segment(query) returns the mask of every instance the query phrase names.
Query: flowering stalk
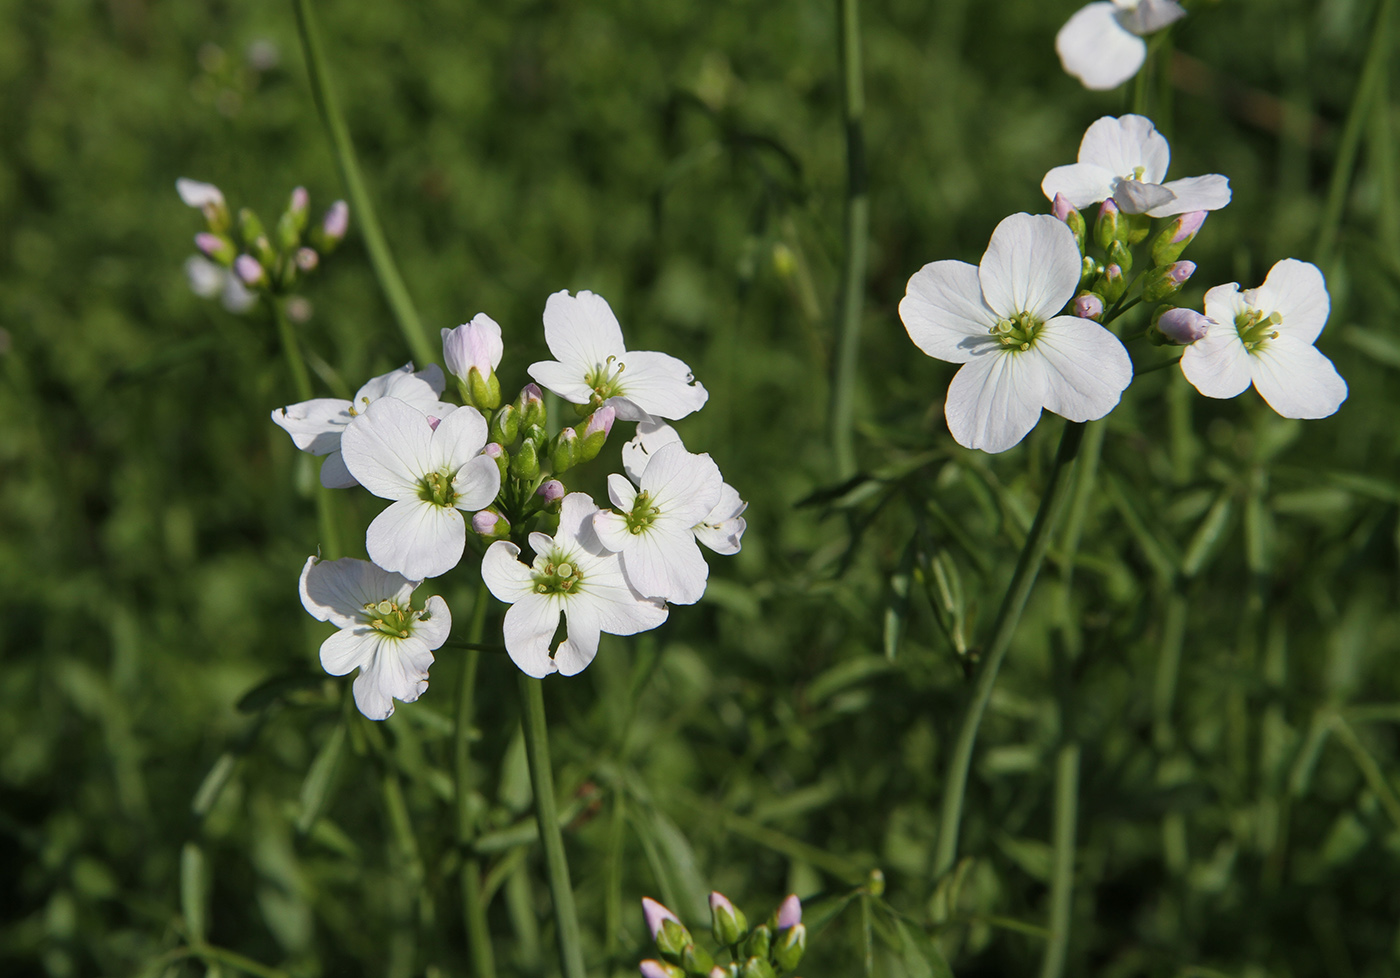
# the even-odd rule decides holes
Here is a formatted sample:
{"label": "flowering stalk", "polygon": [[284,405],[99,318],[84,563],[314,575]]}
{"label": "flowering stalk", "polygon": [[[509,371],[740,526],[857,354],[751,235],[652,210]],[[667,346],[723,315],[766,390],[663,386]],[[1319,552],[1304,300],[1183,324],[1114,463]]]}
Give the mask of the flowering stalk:
{"label": "flowering stalk", "polygon": [[467,633],[468,648],[465,654],[457,704],[454,733],[457,840],[464,857],[461,880],[464,921],[475,978],[495,978],[494,958],[482,895],[480,859],[471,853],[476,831],[470,808],[470,736],[474,715],[476,677],[480,654],[479,646],[483,637],[489,592],[483,583],[478,589]]}
{"label": "flowering stalk", "polygon": [[950,871],[956,861],[959,826],[972,754],[978,730],[1001,665],[1043,561],[1052,529],[1057,520],[1071,482],[1068,475],[1084,433],[1085,423],[1067,422],[1036,516],[1017,561],[1016,567],[993,626],[992,637],[978,673],[973,695],[957,734],[944,783],[939,832],[932,873],[937,879]]}
{"label": "flowering stalk", "polygon": [[294,0],[294,8],[314,99],[332,142],[352,208],[355,212],[376,276],[415,361],[421,364],[433,363],[437,358],[437,351],[428,338],[389,249],[363,181],[349,132],[330,81],[318,30],[310,0]]}
{"label": "flowering stalk", "polygon": [[1050,903],[1050,935],[1042,959],[1041,978],[1062,978],[1067,954],[1073,899],[1074,867],[1080,746],[1069,740],[1061,747],[1057,757],[1053,827],[1052,868]]}
{"label": "flowering stalk", "polygon": [[522,720],[538,827],[544,853],[556,924],[557,940],[563,978],[586,978],[580,929],[558,820],[541,680],[522,674],[518,676],[523,713]]}
{"label": "flowering stalk", "polygon": [[864,101],[859,24],[858,0],[840,0],[838,30],[843,78],[843,105],[847,150],[847,191],[845,221],[845,255],[839,316],[839,335],[832,396],[831,421],[833,451],[839,476],[845,478],[855,472],[853,436],[854,390],[856,382],[868,249],[869,202],[862,122]]}

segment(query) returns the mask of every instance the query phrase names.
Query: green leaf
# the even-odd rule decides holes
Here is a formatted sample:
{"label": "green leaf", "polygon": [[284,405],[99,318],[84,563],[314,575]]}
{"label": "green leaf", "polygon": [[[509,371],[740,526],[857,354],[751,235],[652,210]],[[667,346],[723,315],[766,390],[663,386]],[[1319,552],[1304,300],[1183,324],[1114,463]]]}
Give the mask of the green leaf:
{"label": "green leaf", "polygon": [[300,810],[296,823],[296,832],[304,836],[315,823],[324,805],[329,788],[344,745],[346,732],[344,723],[337,723],[330,735],[321,747],[308,770],[300,791]]}
{"label": "green leaf", "polygon": [[889,596],[884,613],[883,644],[885,657],[892,662],[896,658],[899,646],[905,631],[910,602],[910,585],[917,549],[916,541],[912,540],[905,547],[898,569],[889,579]]}
{"label": "green leaf", "polygon": [[924,931],[899,918],[895,923],[902,943],[901,956],[910,978],[954,978],[953,973],[945,958],[934,941]]}

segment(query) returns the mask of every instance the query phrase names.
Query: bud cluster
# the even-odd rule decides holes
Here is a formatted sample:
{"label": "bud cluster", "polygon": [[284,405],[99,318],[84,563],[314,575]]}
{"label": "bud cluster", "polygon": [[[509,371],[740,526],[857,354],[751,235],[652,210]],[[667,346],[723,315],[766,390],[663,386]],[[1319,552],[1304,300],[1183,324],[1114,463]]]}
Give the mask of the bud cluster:
{"label": "bud cluster", "polygon": [[644,978],[778,978],[795,970],[806,949],[806,929],[801,920],[801,903],[795,895],[789,895],[765,921],[750,927],[746,915],[721,893],[712,891],[710,898],[712,936],[731,960],[718,964],[712,955],[696,945],[690,933],[671,911],[650,898],[643,898],[643,912],[661,958],[641,961],[639,969]]}

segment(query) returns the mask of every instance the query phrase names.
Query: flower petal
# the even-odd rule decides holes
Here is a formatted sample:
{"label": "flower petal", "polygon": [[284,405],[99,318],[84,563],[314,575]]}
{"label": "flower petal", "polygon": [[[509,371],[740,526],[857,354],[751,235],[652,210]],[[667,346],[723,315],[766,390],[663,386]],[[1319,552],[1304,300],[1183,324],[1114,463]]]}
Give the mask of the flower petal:
{"label": "flower petal", "polygon": [[1315,341],[1325,324],[1330,311],[1330,300],[1323,275],[1316,265],[1294,259],[1284,259],[1272,267],[1263,284],[1253,293],[1253,304],[1266,315],[1277,311],[1283,318],[1277,329],[1281,334],[1309,344]]}
{"label": "flower petal", "polygon": [[609,475],[607,481],[609,497],[613,504],[623,511],[630,511],[633,507],[638,490],[626,479],[615,473]]}
{"label": "flower petal", "polygon": [[926,264],[909,279],[905,297],[900,301],[899,314],[911,339],[926,355],[949,362],[963,363],[975,356],[978,350],[996,342],[988,331],[999,319],[984,301],[976,267],[962,261],[944,260]]}
{"label": "flower petal", "polygon": [[439,424],[432,432],[428,459],[431,470],[438,471],[444,470],[455,471],[480,454],[487,441],[487,424],[483,416],[475,407],[468,406],[458,408],[440,419]]}
{"label": "flower petal", "polygon": [[413,498],[396,501],[379,514],[369,526],[366,536],[366,548],[372,560],[384,568],[397,571],[408,577],[419,580],[444,574],[460,562],[465,546],[465,520],[460,511],[453,508],[438,506],[426,500]]}
{"label": "flower petal", "polygon": [[[644,474],[641,487],[665,519],[678,521],[686,530],[704,518],[719,500],[723,484],[720,470],[708,454],[688,453],[683,445],[675,444],[663,448],[654,455]],[[610,490],[614,488],[610,479]]]}
{"label": "flower petal", "polygon": [[[1146,58],[1146,43],[1120,25],[1114,3],[1096,2],[1083,7],[1071,17],[1056,35],[1055,46],[1065,72],[1080,80],[1087,89],[1106,90],[1116,88],[1138,72]],[[1123,171],[1113,170],[1120,175]]]}
{"label": "flower petal", "polygon": [[356,392],[354,403],[359,411],[364,402],[372,402],[382,397],[395,397],[425,411],[436,402],[445,387],[445,378],[441,367],[433,363],[421,371],[415,372],[413,363],[409,362],[397,369],[370,379]]}
{"label": "flower petal", "polygon": [[501,481],[499,467],[493,457],[478,455],[459,468],[453,480],[453,488],[457,495],[454,505],[459,510],[474,511],[482,509],[491,504],[499,492]]}
{"label": "flower petal", "polygon": [[1237,285],[1216,287],[1207,293],[1206,308],[1210,323],[1206,336],[1185,348],[1180,361],[1182,371],[1186,378],[1202,394],[1209,397],[1225,399],[1237,396],[1249,387],[1252,379],[1251,357],[1244,347],[1234,323],[1232,314],[1224,323],[1217,318],[1218,310],[1213,311],[1213,307],[1225,306],[1226,300],[1219,295],[1224,290],[1237,290]]}
{"label": "flower petal", "polygon": [[[588,494],[576,491],[565,496],[561,504],[558,528],[552,541],[562,549],[570,549],[580,543],[580,538],[586,536],[592,538],[591,531],[585,533],[598,507]],[[534,534],[531,539],[533,547]]]}
{"label": "flower petal", "polygon": [[567,603],[565,615],[566,621],[566,637],[554,652],[554,665],[562,676],[576,675],[588,666],[597,654],[600,638],[599,608],[591,602],[574,597]]}
{"label": "flower petal", "polygon": [[1082,260],[1073,234],[1065,224],[1051,215],[1035,215],[1020,213],[1004,218],[994,231],[977,271],[985,304],[997,315],[1009,318],[1025,311],[1043,321],[1055,316],[1072,296],[1080,280]]}
{"label": "flower petal", "polygon": [[323,456],[340,449],[341,435],[351,420],[349,412],[351,402],[342,399],[318,398],[274,410],[271,415],[273,421],[289,433],[297,449],[318,456]]}
{"label": "flower petal", "polygon": [[1121,179],[1116,182],[1113,199],[1122,212],[1129,214],[1142,214],[1156,211],[1162,213],[1183,213],[1174,209],[1175,195],[1172,191],[1159,184],[1127,179]]}
{"label": "flower petal", "polygon": [[527,371],[530,377],[540,385],[568,401],[577,404],[587,404],[593,395],[592,389],[585,380],[585,368],[575,364],[567,364],[556,361],[541,361],[530,364]]}
{"label": "flower petal", "polygon": [[452,621],[450,610],[442,597],[434,595],[427,600],[423,614],[416,622],[413,629],[413,637],[421,641],[427,649],[434,650],[440,647],[450,636]]}
{"label": "flower petal", "polygon": [[620,552],[630,544],[632,535],[628,527],[625,517],[611,511],[599,510],[593,517],[592,528],[599,542],[610,552]]}
{"label": "flower petal", "polygon": [[1053,201],[1057,194],[1063,194],[1075,209],[1081,209],[1103,201],[1113,196],[1115,182],[1118,175],[1095,164],[1077,163],[1052,168],[1044,177],[1041,186],[1046,198]]}
{"label": "flower petal", "polygon": [[[709,396],[704,386],[695,381],[690,367],[677,358],[660,352],[631,351],[619,358],[626,368],[619,378],[623,397],[606,402],[617,408],[617,417],[622,420],[647,421],[657,418],[676,420],[683,418],[704,406]],[[651,417],[637,417],[638,410]]]}
{"label": "flower petal", "polygon": [[359,484],[345,465],[342,452],[337,450],[324,457],[320,472],[320,479],[323,487],[333,489],[354,487]]}
{"label": "flower petal", "polygon": [[531,593],[518,600],[507,610],[503,623],[503,634],[508,653],[517,667],[532,677],[541,678],[556,671],[557,667],[550,655],[550,644],[557,629],[563,602],[556,596]]}
{"label": "flower petal", "polygon": [[630,545],[621,552],[621,562],[626,579],[639,594],[677,604],[693,604],[703,595],[708,577],[708,566],[689,528],[678,529],[658,523],[642,533],[633,535]]}
{"label": "flower petal", "polygon": [[406,599],[421,581],[409,579],[398,573],[386,570],[368,561],[352,558],[325,560],[312,556],[304,564],[299,583],[299,590],[304,608],[315,618],[322,621],[331,621],[341,628],[362,624],[364,606],[383,600]]}
{"label": "flower petal", "polygon": [[425,415],[401,400],[387,396],[372,402],[368,408],[348,425],[342,437],[341,449],[346,467],[361,485],[377,496],[390,499],[417,498],[421,477],[432,469],[430,447],[433,431]]}
{"label": "flower petal", "polygon": [[481,571],[483,581],[494,596],[502,602],[511,604],[534,592],[534,581],[531,568],[519,560],[520,548],[509,541],[496,541],[487,550],[482,560]]}
{"label": "flower petal", "polygon": [[746,529],[746,521],[741,517],[732,517],[718,522],[709,520],[695,526],[693,530],[696,540],[713,551],[722,555],[731,555],[740,552],[742,537]]}
{"label": "flower petal", "polygon": [[602,631],[618,635],[629,635],[656,627],[666,620],[668,613],[664,603],[640,595],[626,580],[619,557],[615,554],[608,554],[602,557],[592,556],[581,561],[581,583],[578,591],[570,597],[569,614],[576,603],[589,605],[596,614]]}
{"label": "flower petal", "polygon": [[[642,474],[654,453],[667,444],[680,443],[680,435],[670,426],[661,422],[641,422],[637,427],[634,437],[623,445],[621,451],[624,470],[633,483],[640,484]],[[613,497],[614,504],[625,505],[620,503]],[[630,508],[630,498],[624,508]]]}
{"label": "flower petal", "polygon": [[579,368],[580,374],[604,365],[609,357],[620,357],[625,351],[621,328],[608,303],[600,296],[585,290],[572,297],[566,289],[548,297],[543,316],[546,344],[556,359],[571,368]]}
{"label": "flower petal", "polygon": [[1046,362],[1043,357],[998,351],[974,358],[960,369],[950,384],[945,405],[945,415],[951,434],[960,445],[993,453],[1003,452],[1020,442],[1038,421],[1045,398]]}
{"label": "flower petal", "polygon": [[[1079,163],[1090,163],[1101,167],[1121,178],[1133,178],[1149,183],[1161,183],[1165,176],[1170,162],[1170,152],[1168,142],[1156,129],[1150,119],[1140,115],[1129,114],[1119,117],[1102,117],[1089,126],[1081,142],[1078,159]],[[1139,177],[1135,172],[1140,166],[1144,170]]]}
{"label": "flower petal", "polygon": [[1268,404],[1284,418],[1315,419],[1329,416],[1336,412],[1348,395],[1348,388],[1331,361],[1310,344],[1288,335],[1281,335],[1262,344],[1251,358],[1252,378],[1255,388]]}
{"label": "flower petal", "polygon": [[363,666],[353,685],[356,704],[364,715],[375,720],[387,719],[394,711],[392,700],[397,699],[404,702],[414,702],[428,688],[428,670],[434,660],[433,653],[417,638],[399,639],[380,635],[376,651],[368,666]]}
{"label": "flower petal", "polygon": [[1162,187],[1174,193],[1174,199],[1162,204],[1153,205],[1147,212],[1150,217],[1162,217],[1199,211],[1211,211],[1223,208],[1233,199],[1228,179],[1218,173],[1166,182]]}
{"label": "flower petal", "polygon": [[1133,376],[1132,362],[1121,341],[1105,328],[1089,320],[1073,317],[1057,317],[1044,324],[1031,352],[1041,353],[1047,365],[1044,408],[1073,421],[1082,422],[1102,418],[1116,406]]}
{"label": "flower petal", "polygon": [[322,642],[319,654],[321,665],[328,674],[334,676],[344,676],[357,667],[365,668],[373,661],[382,635],[370,628],[343,628]]}
{"label": "flower petal", "polygon": [[1124,28],[1138,35],[1150,34],[1168,26],[1185,16],[1187,12],[1176,0],[1142,0],[1131,8],[1124,9],[1119,12],[1119,20]]}

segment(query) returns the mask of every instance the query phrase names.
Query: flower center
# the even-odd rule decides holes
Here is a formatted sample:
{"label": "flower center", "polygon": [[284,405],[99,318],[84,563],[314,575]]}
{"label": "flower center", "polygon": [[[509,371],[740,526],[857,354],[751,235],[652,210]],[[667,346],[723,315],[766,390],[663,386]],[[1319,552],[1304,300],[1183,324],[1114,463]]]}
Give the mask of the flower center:
{"label": "flower center", "polygon": [[1002,319],[989,329],[989,333],[1001,343],[1004,349],[1015,351],[1024,352],[1030,349],[1043,326],[1042,322],[1029,313],[1023,312],[1010,319]]}
{"label": "flower center", "polygon": [[585,380],[594,393],[589,403],[590,409],[595,409],[608,399],[623,394],[621,376],[626,366],[614,356],[609,356],[603,364],[597,365],[585,375]]}
{"label": "flower center", "polygon": [[439,506],[449,508],[454,507],[458,495],[453,484],[453,474],[444,470],[426,474],[420,480],[418,492],[419,498]]}
{"label": "flower center", "polygon": [[1265,345],[1267,341],[1279,337],[1279,332],[1275,327],[1282,323],[1281,313],[1274,312],[1266,316],[1261,310],[1247,309],[1236,316],[1235,323],[1241,341],[1247,351],[1252,353]]}
{"label": "flower center", "polygon": [[580,568],[569,560],[568,555],[553,550],[550,554],[537,557],[533,564],[535,587],[535,591],[540,594],[569,594],[577,591],[583,579]]}
{"label": "flower center", "polygon": [[635,535],[643,532],[650,527],[661,514],[659,510],[651,499],[648,492],[643,491],[638,493],[634,500],[633,506],[630,512],[624,515],[629,532]]}
{"label": "flower center", "polygon": [[414,610],[408,605],[401,606],[391,600],[385,599],[378,602],[366,603],[363,607],[363,613],[367,624],[373,629],[387,636],[395,638],[405,638],[409,637],[417,621],[428,617],[426,610]]}

